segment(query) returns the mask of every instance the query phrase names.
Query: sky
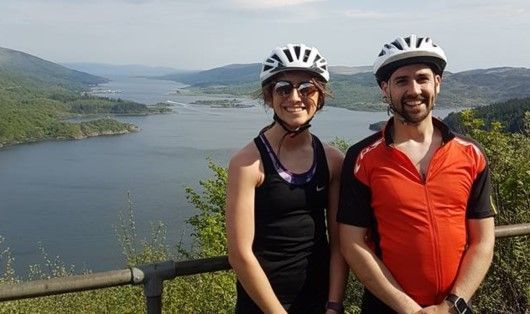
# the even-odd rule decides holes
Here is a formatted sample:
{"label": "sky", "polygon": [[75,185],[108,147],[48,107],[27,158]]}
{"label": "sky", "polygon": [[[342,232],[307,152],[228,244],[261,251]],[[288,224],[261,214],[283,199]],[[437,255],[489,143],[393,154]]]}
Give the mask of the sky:
{"label": "sky", "polygon": [[204,70],[235,63],[253,63],[263,61],[274,47],[292,43],[304,43],[318,48],[330,65],[355,66],[372,65],[383,44],[393,41],[396,37],[411,34],[431,37],[434,42],[443,48],[448,58],[447,70],[454,72],[472,69],[505,66],[530,68],[530,0],[440,0],[434,1],[402,0],[197,0],[0,0],[0,47],[19,50],[56,63],[91,62],[113,64],[138,64],[190,70]]}

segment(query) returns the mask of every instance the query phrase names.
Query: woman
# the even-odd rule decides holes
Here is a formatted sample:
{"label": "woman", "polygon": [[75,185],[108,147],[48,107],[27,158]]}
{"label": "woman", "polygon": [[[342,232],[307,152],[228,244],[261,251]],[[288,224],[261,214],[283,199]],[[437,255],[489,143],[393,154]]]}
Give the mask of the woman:
{"label": "woman", "polygon": [[302,44],[290,44],[285,47],[275,48],[263,64],[260,77],[264,102],[274,110],[274,122],[262,130],[257,137],[234,155],[230,161],[228,173],[226,220],[229,260],[238,278],[237,287],[238,297],[236,307],[236,313],[342,313],[342,303],[347,267],[339,251],[336,218],[340,173],[343,157],[342,152],[322,142],[309,132],[310,121],[324,104],[329,74],[326,61],[316,49]]}

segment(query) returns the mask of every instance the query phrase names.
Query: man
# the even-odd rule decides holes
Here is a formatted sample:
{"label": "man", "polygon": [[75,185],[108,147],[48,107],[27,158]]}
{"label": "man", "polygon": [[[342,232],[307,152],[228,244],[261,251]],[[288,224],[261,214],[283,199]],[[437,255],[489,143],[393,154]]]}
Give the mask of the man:
{"label": "man", "polygon": [[362,308],[364,313],[471,313],[468,303],[484,277],[491,263],[493,252],[495,210],[490,197],[490,176],[485,156],[476,143],[453,133],[440,121],[432,117],[432,110],[441,85],[443,71],[447,61],[444,51],[428,38],[412,35],[386,44],[375,61],[374,72],[384,98],[393,114],[383,131],[372,135],[348,149],[343,168],[338,216],[341,250],[349,265],[366,288]]}

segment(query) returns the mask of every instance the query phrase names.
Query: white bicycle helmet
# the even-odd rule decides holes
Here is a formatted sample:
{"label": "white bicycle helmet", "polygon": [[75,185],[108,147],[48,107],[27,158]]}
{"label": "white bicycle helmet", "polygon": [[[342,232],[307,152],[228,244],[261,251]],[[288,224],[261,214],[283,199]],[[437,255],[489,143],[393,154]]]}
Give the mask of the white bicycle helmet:
{"label": "white bicycle helmet", "polygon": [[287,46],[274,48],[270,55],[263,63],[260,75],[260,79],[262,86],[268,83],[269,79],[276,74],[286,71],[295,70],[304,70],[312,72],[316,74],[326,82],[329,82],[329,75],[327,62],[315,47],[308,47],[303,44],[288,44]]}
{"label": "white bicycle helmet", "polygon": [[383,81],[387,81],[395,70],[402,66],[415,63],[428,63],[436,74],[442,75],[447,62],[446,56],[442,48],[433,43],[429,37],[418,37],[413,34],[403,38],[399,37],[389,44],[385,44],[374,63],[373,70],[379,85]]}

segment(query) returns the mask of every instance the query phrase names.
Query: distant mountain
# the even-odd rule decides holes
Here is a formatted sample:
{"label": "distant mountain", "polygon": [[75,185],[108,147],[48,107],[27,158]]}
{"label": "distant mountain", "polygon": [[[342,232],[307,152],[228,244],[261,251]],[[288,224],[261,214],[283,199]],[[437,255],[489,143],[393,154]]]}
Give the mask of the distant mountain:
{"label": "distant mountain", "polygon": [[26,53],[10,49],[0,47],[0,75],[10,81],[15,82],[21,80],[36,87],[43,86],[61,86],[73,89],[83,89],[90,85],[108,82],[105,78],[70,69],[52,62],[42,59]]}
{"label": "distant mountain", "polygon": [[343,75],[351,75],[361,73],[372,72],[372,66],[357,66],[353,67],[347,66],[331,66],[330,65],[329,70],[332,75],[334,74]]}
{"label": "distant mountain", "polygon": [[160,79],[176,81],[196,86],[226,85],[230,85],[254,82],[258,82],[259,76],[259,72],[261,69],[261,64],[257,63],[251,64],[233,64],[207,70],[191,73],[177,73],[156,77]]}
{"label": "distant mountain", "polygon": [[[437,106],[446,108],[477,107],[514,98],[530,97],[530,69],[524,68],[503,67],[501,68],[482,69],[455,73],[445,72],[443,79],[441,92],[437,100]],[[384,110],[387,106],[382,103],[380,90],[371,71],[371,66],[350,67],[336,66],[330,66],[331,77],[330,88],[335,96],[327,100],[328,105],[336,106],[356,110]],[[259,88],[259,79],[260,63],[252,64],[235,64],[194,73],[169,75],[158,78],[183,82],[191,85],[190,89],[194,89],[206,93],[222,93],[238,95],[249,95]]]}
{"label": "distant mountain", "polygon": [[156,67],[141,65],[117,65],[98,63],[61,63],[66,67],[76,70],[104,77],[111,76],[119,76],[136,77],[140,76],[145,77],[162,76],[177,73],[188,73],[191,71],[185,71],[167,67]]}
{"label": "distant mountain", "polygon": [[444,78],[442,90],[446,89],[446,92],[441,94],[449,98],[449,91],[456,96],[449,100],[456,102],[463,98],[467,99],[469,104],[473,106],[489,104],[508,100],[514,98],[520,98],[530,96],[530,69],[525,68],[505,67],[498,67],[496,68],[472,70],[455,73],[449,73]]}
{"label": "distant mountain", "polygon": [[[442,82],[441,92],[437,100],[437,105],[444,108],[459,107],[476,107],[504,101],[514,98],[521,98],[530,96],[530,69],[505,67],[467,71],[457,73],[445,72]],[[330,85],[335,95],[335,99],[329,102],[339,106],[344,106],[351,109],[362,107],[377,108],[385,107],[381,101],[381,93],[371,72],[364,72],[351,75],[333,75]]]}
{"label": "distant mountain", "polygon": [[[197,86],[224,85],[248,83],[257,83],[259,80],[259,74],[261,70],[261,63],[253,63],[251,64],[233,64],[203,71],[199,71],[194,73],[173,73],[168,75],[164,75],[157,78],[169,80],[177,81]],[[371,66],[348,67],[349,66],[330,66],[329,70],[332,75],[350,75],[360,73],[370,72],[372,68]]]}

